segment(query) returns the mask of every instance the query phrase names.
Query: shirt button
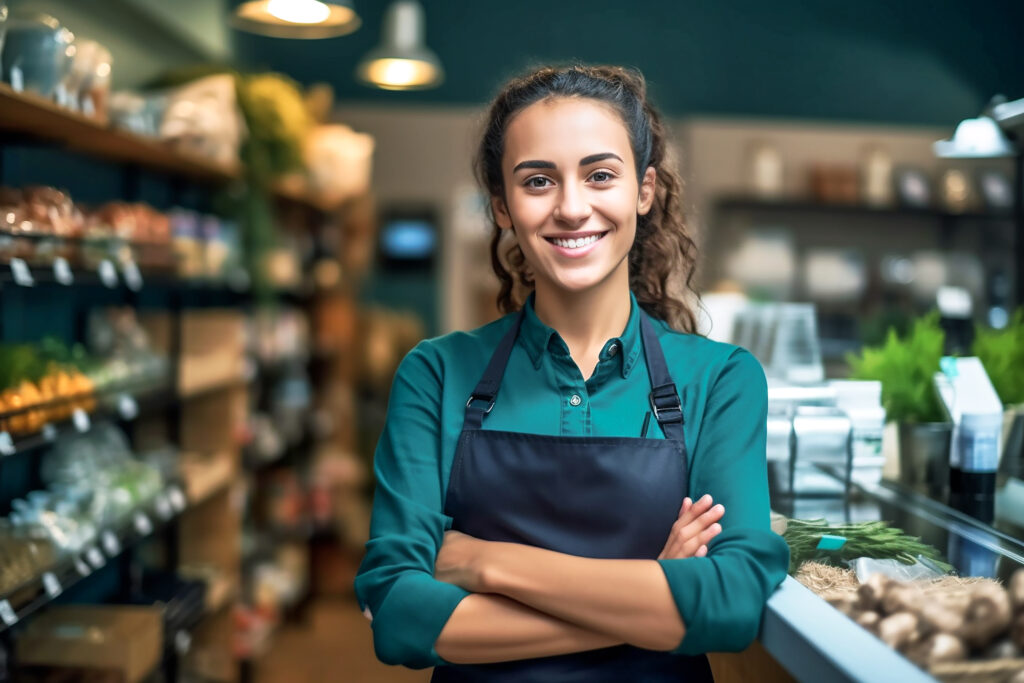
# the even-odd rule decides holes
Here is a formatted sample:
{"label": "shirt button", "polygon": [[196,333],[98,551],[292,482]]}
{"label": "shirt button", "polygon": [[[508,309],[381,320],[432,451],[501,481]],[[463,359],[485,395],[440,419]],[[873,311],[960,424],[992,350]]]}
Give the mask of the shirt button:
{"label": "shirt button", "polygon": [[614,343],[609,346],[608,350],[608,354],[611,356],[615,356],[617,354],[618,350],[618,345]]}
{"label": "shirt button", "polygon": [[581,397],[577,394],[574,394],[570,397],[569,401],[572,406],[579,406],[582,401]]}

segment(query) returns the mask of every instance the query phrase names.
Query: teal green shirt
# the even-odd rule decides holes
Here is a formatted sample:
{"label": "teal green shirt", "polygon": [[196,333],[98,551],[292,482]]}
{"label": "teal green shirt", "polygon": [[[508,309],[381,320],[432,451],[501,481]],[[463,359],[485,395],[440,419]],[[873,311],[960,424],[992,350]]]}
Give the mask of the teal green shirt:
{"label": "teal green shirt", "polygon": [[[513,314],[477,329],[420,342],[403,360],[394,379],[385,426],[375,453],[376,484],[370,538],[355,584],[360,605],[371,616],[376,654],[383,662],[418,668],[442,664],[433,644],[466,590],[433,578],[436,555],[452,519],[443,514],[443,504],[467,400],[501,338],[513,323]],[[687,654],[743,650],[756,637],[765,601],[786,576],[789,554],[785,541],[770,530],[765,448],[767,397],[765,377],[757,360],[743,349],[672,329],[652,318],[671,373],[682,396],[691,490],[679,492],[679,499],[710,493],[726,510],[720,535],[710,544],[707,557],[660,561],[687,632],[676,652]],[[484,422],[485,429],[538,433],[543,435],[639,437],[647,410],[650,385],[642,345],[638,316],[647,315],[632,296],[631,316],[622,335],[604,343],[594,374],[585,381],[560,335],[537,318],[531,298],[494,407]],[[647,438],[665,438],[656,420],[651,420]]]}

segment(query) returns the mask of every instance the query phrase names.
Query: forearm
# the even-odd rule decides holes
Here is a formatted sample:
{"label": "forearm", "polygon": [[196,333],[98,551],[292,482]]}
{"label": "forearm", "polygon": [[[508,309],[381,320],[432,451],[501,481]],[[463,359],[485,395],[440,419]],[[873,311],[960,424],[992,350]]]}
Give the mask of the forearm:
{"label": "forearm", "polygon": [[507,661],[574,653],[622,644],[622,640],[570,623],[528,607],[506,597],[489,594],[472,594],[462,600],[451,615],[435,642],[435,650],[443,659],[454,664],[477,664]]}
{"label": "forearm", "polygon": [[685,629],[662,568],[654,560],[615,560],[583,558],[520,544],[494,543],[483,579],[483,591],[501,594],[539,611],[642,648],[667,651],[677,647],[685,634]]}

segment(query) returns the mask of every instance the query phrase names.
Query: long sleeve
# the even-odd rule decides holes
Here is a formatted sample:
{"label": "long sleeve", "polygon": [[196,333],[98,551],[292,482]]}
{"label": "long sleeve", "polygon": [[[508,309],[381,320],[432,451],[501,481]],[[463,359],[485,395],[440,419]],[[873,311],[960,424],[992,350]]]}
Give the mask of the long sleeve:
{"label": "long sleeve", "polygon": [[790,553],[784,540],[770,530],[769,507],[765,451],[766,439],[767,389],[763,371],[753,355],[739,348],[733,350],[710,390],[692,461],[690,492],[695,499],[709,492],[726,510],[720,535],[711,543],[707,557],[660,561],[687,632],[676,652],[694,654],[715,651],[741,651],[757,637],[765,602],[785,577]]}
{"label": "long sleeve", "polygon": [[373,459],[376,481],[370,537],[354,586],[361,607],[371,615],[375,652],[382,662],[422,668],[443,663],[433,645],[455,607],[469,593],[456,586],[433,578],[436,556],[451,520],[443,514],[443,495],[440,410],[442,377],[430,360],[430,348],[422,342],[401,363],[392,386],[385,426]]}

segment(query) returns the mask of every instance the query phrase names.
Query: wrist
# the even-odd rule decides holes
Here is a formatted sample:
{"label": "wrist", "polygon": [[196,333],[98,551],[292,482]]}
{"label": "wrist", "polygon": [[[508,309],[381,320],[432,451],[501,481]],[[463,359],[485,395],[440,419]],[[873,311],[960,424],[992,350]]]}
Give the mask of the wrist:
{"label": "wrist", "polygon": [[508,549],[513,544],[498,542],[487,542],[482,549],[478,559],[478,574],[482,592],[491,593],[502,593],[507,583],[507,574],[511,558]]}

